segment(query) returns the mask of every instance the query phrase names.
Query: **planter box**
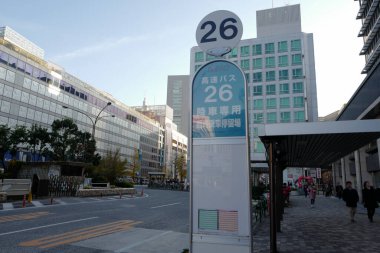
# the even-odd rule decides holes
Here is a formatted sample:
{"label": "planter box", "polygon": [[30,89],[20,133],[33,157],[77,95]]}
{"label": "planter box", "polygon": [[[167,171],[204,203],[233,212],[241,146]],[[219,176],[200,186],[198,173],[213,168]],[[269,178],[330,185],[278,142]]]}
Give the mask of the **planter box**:
{"label": "planter box", "polygon": [[0,203],[5,202],[6,202],[7,198],[7,196],[6,192],[0,192]]}
{"label": "planter box", "polygon": [[99,189],[79,189],[77,192],[77,196],[80,197],[86,197],[103,196],[118,195],[123,194],[121,195],[130,194],[136,194],[136,189],[134,188],[125,188],[101,189],[97,188]]}

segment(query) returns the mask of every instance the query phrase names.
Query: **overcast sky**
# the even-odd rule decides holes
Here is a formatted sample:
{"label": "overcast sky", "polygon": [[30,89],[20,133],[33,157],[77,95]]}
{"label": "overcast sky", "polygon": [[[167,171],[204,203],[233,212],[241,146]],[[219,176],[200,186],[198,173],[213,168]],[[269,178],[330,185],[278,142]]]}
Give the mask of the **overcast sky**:
{"label": "overcast sky", "polygon": [[94,86],[109,93],[129,106],[140,105],[146,96],[148,104],[166,104],[166,87],[168,75],[187,75],[190,70],[190,48],[196,45],[195,32],[198,24],[208,13],[221,9],[230,10],[239,16],[243,24],[243,39],[256,38],[256,11],[270,8],[283,6],[287,4],[301,4],[302,30],[314,34],[314,38],[319,115],[323,116],[341,108],[350,98],[365,76],[360,74],[364,66],[364,57],[358,55],[364,41],[357,37],[361,21],[355,19],[359,7],[357,1],[349,0],[245,0],[238,1],[226,0],[68,0],[61,1],[44,0],[14,0],[3,2],[1,7],[0,26],[9,26],[45,50],[45,59],[61,66],[69,73]]}

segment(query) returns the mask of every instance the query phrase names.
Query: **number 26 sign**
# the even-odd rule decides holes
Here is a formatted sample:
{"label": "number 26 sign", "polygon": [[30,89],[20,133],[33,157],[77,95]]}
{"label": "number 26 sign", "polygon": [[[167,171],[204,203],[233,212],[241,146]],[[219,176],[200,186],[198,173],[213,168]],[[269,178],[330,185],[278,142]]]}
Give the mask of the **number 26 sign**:
{"label": "number 26 sign", "polygon": [[237,45],[240,40],[242,36],[243,30],[241,21],[237,15],[229,11],[223,10],[219,10],[209,14],[201,20],[197,28],[196,35],[196,39],[199,46],[205,52],[210,55],[217,56],[221,56],[231,51],[233,47]]}

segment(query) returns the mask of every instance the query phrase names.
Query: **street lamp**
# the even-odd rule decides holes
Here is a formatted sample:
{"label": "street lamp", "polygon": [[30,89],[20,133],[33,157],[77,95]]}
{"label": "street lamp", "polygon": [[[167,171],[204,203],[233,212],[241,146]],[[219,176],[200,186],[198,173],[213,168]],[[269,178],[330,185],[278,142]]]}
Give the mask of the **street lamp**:
{"label": "street lamp", "polygon": [[[110,117],[115,117],[115,115],[108,115],[100,116],[100,115],[104,110],[104,109],[112,104],[111,102],[108,102],[101,110],[95,118],[95,120],[91,117],[85,113],[81,111],[74,108],[70,108],[71,109],[84,115],[90,119],[92,123],[92,139],[95,140],[95,131],[96,125],[98,121],[99,120],[103,118]],[[62,108],[67,109],[69,109],[69,107],[62,105]]]}

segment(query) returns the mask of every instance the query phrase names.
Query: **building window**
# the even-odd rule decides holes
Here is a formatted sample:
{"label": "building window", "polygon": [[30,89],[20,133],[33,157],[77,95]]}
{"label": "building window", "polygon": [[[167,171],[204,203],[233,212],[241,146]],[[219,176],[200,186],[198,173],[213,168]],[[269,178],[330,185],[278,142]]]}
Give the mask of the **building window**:
{"label": "building window", "polygon": [[295,112],[294,113],[294,122],[304,122],[305,120],[305,112],[303,111],[297,111]]}
{"label": "building window", "polygon": [[262,110],[263,108],[263,99],[254,99],[253,102],[253,110]]}
{"label": "building window", "polygon": [[282,97],[284,98],[280,98],[280,108],[289,108],[290,106],[290,98],[288,97]]}
{"label": "building window", "polygon": [[302,63],[302,54],[293,54],[292,57],[292,65],[301,65]]}
{"label": "building window", "polygon": [[262,85],[257,85],[259,86],[253,86],[253,95],[255,96],[262,95]]}
{"label": "building window", "polygon": [[276,85],[274,84],[269,84],[271,85],[267,85],[266,88],[266,95],[275,95],[276,93]]}
{"label": "building window", "polygon": [[203,65],[195,65],[195,73],[199,68]]}
{"label": "building window", "polygon": [[253,136],[256,137],[258,137],[258,127],[253,127],[253,131],[251,132],[253,132]]}
{"label": "building window", "polygon": [[254,119],[254,123],[263,123],[263,113],[254,113],[253,116]]}
{"label": "building window", "polygon": [[268,57],[264,58],[266,59],[266,68],[271,68],[275,67],[275,57]]}
{"label": "building window", "polygon": [[265,150],[264,146],[262,142],[258,140],[256,141],[255,139],[254,144],[254,152],[257,153],[264,153],[265,151]]}
{"label": "building window", "polygon": [[257,73],[253,73],[253,82],[262,82],[262,72],[255,72]]}
{"label": "building window", "polygon": [[289,84],[287,83],[282,83],[284,84],[280,84],[280,94],[289,94]]}
{"label": "building window", "polygon": [[195,55],[195,62],[203,62],[204,60],[204,53],[202,52],[196,52]]}
{"label": "building window", "polygon": [[246,60],[241,60],[241,68],[244,70],[249,70],[250,68],[250,63],[249,59],[244,59]]}
{"label": "building window", "polygon": [[253,45],[252,48],[252,54],[253,56],[257,55],[261,55],[262,53],[262,45],[260,44],[256,44],[258,45]]}
{"label": "building window", "polygon": [[244,73],[246,81],[246,83],[249,83],[250,81],[250,73]]}
{"label": "building window", "polygon": [[292,69],[292,78],[295,79],[302,79],[303,77],[303,72],[302,68],[297,68],[299,69]]}
{"label": "building window", "polygon": [[249,56],[250,54],[249,50],[249,46],[244,46],[240,47],[240,56],[242,57]]}
{"label": "building window", "polygon": [[266,81],[275,81],[275,71],[267,71],[266,74]]}
{"label": "building window", "polygon": [[255,58],[257,59],[253,59],[253,68],[254,70],[258,69],[262,69],[262,58]]}
{"label": "building window", "polygon": [[291,43],[291,51],[301,51],[301,43],[300,39],[296,39],[298,40],[292,40]]}
{"label": "building window", "polygon": [[298,97],[294,97],[293,100],[293,106],[296,108],[304,107],[304,97],[302,96],[296,96]]}
{"label": "building window", "polygon": [[277,113],[275,112],[271,112],[267,113],[267,123],[277,123]]}
{"label": "building window", "polygon": [[303,93],[304,91],[304,89],[303,82],[295,82],[297,83],[293,83],[293,93]]}
{"label": "building window", "polygon": [[288,55],[282,55],[284,56],[279,56],[278,59],[278,65],[279,67],[283,67],[288,66]]}
{"label": "building window", "polygon": [[273,54],[275,50],[274,47],[274,43],[266,43],[265,46],[265,53],[268,54]]}
{"label": "building window", "polygon": [[238,52],[237,48],[233,48],[229,54],[229,58],[233,58],[237,57],[237,54]]}
{"label": "building window", "polygon": [[280,112],[280,119],[281,123],[286,123],[290,122],[290,112]]}
{"label": "building window", "polygon": [[283,52],[287,52],[288,50],[288,42],[286,41],[281,41],[279,42],[278,43],[278,51],[279,53]]}
{"label": "building window", "polygon": [[266,109],[276,109],[277,105],[276,104],[276,98],[267,98],[266,101]]}
{"label": "building window", "polygon": [[287,69],[285,70],[280,70],[279,73],[279,80],[288,80],[289,78],[289,73]]}
{"label": "building window", "polygon": [[217,57],[215,56],[211,56],[213,55],[206,54],[206,61],[209,61],[217,59]]}

